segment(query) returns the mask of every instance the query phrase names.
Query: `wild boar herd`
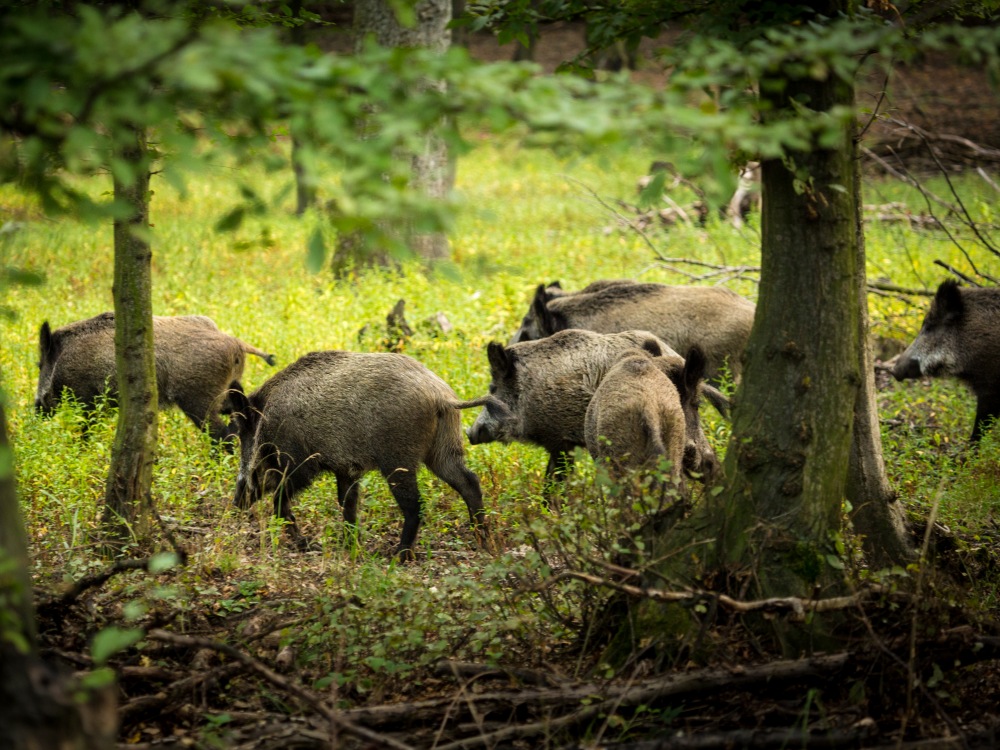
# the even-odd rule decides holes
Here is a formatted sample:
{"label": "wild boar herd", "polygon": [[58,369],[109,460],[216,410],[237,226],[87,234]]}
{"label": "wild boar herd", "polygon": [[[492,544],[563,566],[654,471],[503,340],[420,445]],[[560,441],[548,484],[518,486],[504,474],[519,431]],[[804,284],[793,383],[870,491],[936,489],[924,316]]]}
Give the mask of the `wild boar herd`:
{"label": "wild boar herd", "polygon": [[[274,356],[219,330],[213,321],[203,316],[153,317],[156,372],[160,408],[174,405],[224,446],[239,439],[240,459],[234,502],[245,509],[269,493],[297,548],[311,545],[296,525],[290,500],[323,472],[333,472],[345,522],[356,524],[361,476],[376,469],[385,477],[404,518],[397,553],[409,556],[421,522],[421,501],[416,478],[421,463],[463,497],[477,535],[487,531],[479,479],[466,465],[459,410],[483,407],[467,434],[470,443],[524,441],[548,450],[547,483],[564,478],[575,448],[584,447],[617,478],[667,458],[675,481],[683,488],[684,473],[711,482],[719,472],[718,460],[701,427],[698,408],[703,397],[725,416],[729,403],[716,387],[727,366],[736,379],[754,319],[754,304],[722,287],[677,286],[601,279],[576,292],[565,292],[558,283],[539,285],[521,324],[507,345],[491,341],[486,350],[492,378],[488,395],[462,402],[448,384],[416,360],[403,354],[318,351],[301,357],[248,395],[239,384],[248,353],[274,364]],[[899,379],[952,374],[969,383],[978,400],[973,439],[978,442],[987,423],[1000,413],[1000,289],[967,289],[949,281],[941,283],[918,337],[898,359],[892,373]],[[39,333],[40,369],[35,408],[42,414],[52,411],[67,390],[89,410],[101,394],[115,397],[114,315],[106,313],[53,330],[44,322]]]}

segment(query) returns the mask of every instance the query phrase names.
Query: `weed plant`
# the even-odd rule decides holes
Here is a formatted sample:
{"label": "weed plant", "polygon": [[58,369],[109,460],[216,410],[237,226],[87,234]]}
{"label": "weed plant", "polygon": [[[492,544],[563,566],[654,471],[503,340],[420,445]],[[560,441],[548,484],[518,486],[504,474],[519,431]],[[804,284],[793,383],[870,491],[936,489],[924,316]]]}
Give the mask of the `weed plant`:
{"label": "weed plant", "polygon": [[[300,618],[281,638],[299,645],[299,665],[321,686],[337,686],[346,702],[418,687],[439,657],[549,664],[559,650],[578,655],[600,595],[581,583],[540,592],[523,588],[567,559],[632,553],[621,547],[617,524],[635,525],[636,508],[612,509],[612,490],[587,458],[581,458],[561,509],[546,510],[541,500],[545,453],[529,445],[470,445],[467,462],[481,479],[494,540],[492,553],[475,549],[463,502],[452,490],[422,469],[419,479],[426,514],[418,541],[421,563],[401,567],[387,557],[403,520],[381,476],[365,477],[358,534],[344,530],[331,477],[323,477],[294,500],[300,526],[321,543],[320,553],[299,555],[286,546],[266,500],[249,515],[231,506],[238,460],[214,446],[177,411],[161,412],[153,497],[160,513],[192,554],[190,566],[174,574],[170,587],[123,578],[148,607],[196,617],[230,618],[237,638],[257,612]],[[154,311],[158,315],[207,314],[224,330],[276,355],[279,369],[312,349],[378,350],[387,313],[400,298],[417,333],[401,347],[447,381],[462,399],[483,395],[489,383],[486,343],[510,339],[537,284],[558,280],[571,290],[598,278],[629,277],[672,283],[691,281],[675,269],[658,263],[653,252],[723,265],[759,264],[757,216],[739,230],[711,217],[705,226],[648,227],[643,236],[625,226],[610,208],[627,217],[638,198],[636,181],[660,154],[638,145],[600,157],[563,158],[522,148],[514,138],[484,142],[459,162],[457,193],[462,205],[452,235],[453,262],[428,269],[409,262],[397,270],[354,268],[342,277],[307,271],[305,246],[319,216],[293,217],[290,210],[249,218],[235,232],[217,232],[214,225],[239,199],[229,167],[192,178],[184,196],[156,181],[152,200]],[[0,288],[0,306],[15,312],[0,328],[0,368],[37,583],[47,589],[106,565],[93,545],[114,430],[114,409],[103,405],[90,419],[69,400],[48,420],[34,413],[38,328],[44,319],[55,327],[111,309],[112,228],[44,217],[30,200],[9,187],[0,192],[0,221],[18,223],[0,242],[0,263],[45,274],[44,286]],[[924,518],[939,486],[944,490],[940,519],[975,534],[994,524],[1000,507],[1000,438],[987,439],[976,456],[966,451],[973,401],[961,384],[949,381],[885,383],[879,395],[888,474],[911,515]],[[943,276],[934,259],[962,267],[965,258],[943,232],[875,221],[866,225],[869,278],[932,290]],[[871,295],[872,336],[904,342],[918,330],[927,300]],[[995,198],[974,174],[957,180],[970,213],[983,222],[995,221]],[[866,202],[903,202],[916,212],[926,209],[918,193],[898,183],[872,179],[866,187]],[[244,170],[263,195],[276,195],[291,177]],[[729,426],[706,408],[706,432],[722,457]],[[250,357],[243,382],[250,391],[276,371]],[[740,277],[726,285],[756,300],[755,281]],[[452,323],[448,333],[421,322],[440,312]],[[96,180],[88,186],[98,196],[110,188]]]}

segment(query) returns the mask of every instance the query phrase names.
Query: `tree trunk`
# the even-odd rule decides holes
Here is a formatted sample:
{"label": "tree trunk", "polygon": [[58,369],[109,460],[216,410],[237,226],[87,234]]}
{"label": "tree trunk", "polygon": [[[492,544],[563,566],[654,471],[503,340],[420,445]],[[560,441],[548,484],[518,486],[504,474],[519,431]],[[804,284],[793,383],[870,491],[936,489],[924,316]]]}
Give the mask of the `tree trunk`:
{"label": "tree trunk", "polygon": [[[861,298],[858,202],[853,194],[858,185],[850,131],[847,127],[837,148],[816,148],[763,162],[762,268],[758,306],[733,415],[733,430],[726,461],[728,487],[721,495],[724,524],[718,552],[721,561],[752,566],[762,595],[810,595],[814,585],[833,580],[825,555],[834,551],[833,538],[840,530],[840,509],[845,490],[855,404],[861,381],[859,346]],[[780,93],[772,95],[774,116],[789,115],[794,99],[817,111],[853,104],[853,87],[830,76],[827,80],[785,79]]]}
{"label": "tree trunk", "polygon": [[117,725],[113,686],[91,692],[81,692],[69,675],[64,674],[44,663],[38,658],[26,538],[17,499],[12,451],[7,439],[4,407],[0,401],[0,746],[6,750],[100,750],[113,748]]}
{"label": "tree trunk", "polygon": [[[851,517],[855,530],[863,536],[863,546],[869,567],[876,569],[905,564],[913,559],[915,554],[907,536],[904,511],[889,483],[885,470],[877,405],[873,358],[870,339],[866,276],[866,251],[862,218],[863,203],[860,170],[855,169],[854,193],[857,203],[858,262],[856,279],[861,303],[859,307],[859,348],[861,381],[854,412],[854,431],[847,477],[846,496],[852,507]],[[851,140],[852,158],[858,163],[856,131]]]}
{"label": "tree trunk", "polygon": [[[301,216],[311,207],[315,204],[316,196],[315,186],[303,159],[301,140],[297,135],[295,127],[293,123],[290,127],[291,137],[291,159],[296,188],[296,215]],[[290,5],[291,17],[300,21],[291,27],[289,35],[292,44],[298,46],[304,46],[306,41],[305,22],[300,17],[302,9],[302,0],[294,0]]]}
{"label": "tree trunk", "polygon": [[[416,23],[410,28],[402,26],[397,19],[392,4],[386,0],[359,0],[355,4],[354,27],[356,49],[360,49],[364,41],[371,35],[380,46],[402,48],[425,48],[444,53],[450,45],[451,33],[448,25],[452,16],[452,0],[420,0],[414,9]],[[417,153],[398,153],[396,159],[410,161],[413,187],[432,199],[444,199],[454,186],[454,165],[443,139],[431,131],[425,138],[423,148]],[[411,250],[420,257],[431,260],[448,258],[450,254],[449,240],[444,232],[416,232],[412,226],[404,226],[399,232]],[[344,265],[345,256],[370,262],[388,263],[386,254],[372,253],[363,240],[357,236],[349,235],[341,239],[334,260],[334,267]],[[440,86],[437,82],[427,81],[425,86]],[[386,225],[382,225],[382,231],[390,232]]]}
{"label": "tree trunk", "polygon": [[115,341],[119,407],[117,426],[106,487],[103,523],[120,537],[130,533],[141,538],[148,514],[137,512],[141,503],[149,502],[157,434],[157,388],[152,320],[151,283],[151,250],[148,240],[149,164],[144,133],[137,131],[133,142],[121,149],[120,157],[132,169],[132,180],[126,183],[119,175],[114,180],[114,199],[132,210],[128,218],[116,219],[114,225],[114,281]]}

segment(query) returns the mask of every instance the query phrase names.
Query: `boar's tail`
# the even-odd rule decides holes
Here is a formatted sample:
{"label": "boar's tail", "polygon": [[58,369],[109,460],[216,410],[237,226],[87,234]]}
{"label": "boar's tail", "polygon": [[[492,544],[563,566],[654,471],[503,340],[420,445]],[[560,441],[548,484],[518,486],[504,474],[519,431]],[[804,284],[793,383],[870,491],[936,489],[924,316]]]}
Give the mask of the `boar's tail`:
{"label": "boar's tail", "polygon": [[462,410],[487,405],[492,400],[496,398],[490,395],[486,395],[475,399],[465,401],[453,402],[449,404],[452,408]]}
{"label": "boar's tail", "polygon": [[495,416],[506,418],[512,417],[511,409],[502,401],[492,394],[488,394],[472,400],[455,402],[451,402],[450,406],[455,409],[466,409],[480,406],[484,406]]}
{"label": "boar's tail", "polygon": [[276,365],[276,359],[274,354],[267,353],[248,343],[238,340],[245,353],[253,354],[263,359],[268,364],[272,366]]}
{"label": "boar's tail", "polygon": [[701,393],[712,405],[722,417],[728,420],[730,403],[728,398],[720,391],[716,388],[706,383],[700,383],[700,389]]}

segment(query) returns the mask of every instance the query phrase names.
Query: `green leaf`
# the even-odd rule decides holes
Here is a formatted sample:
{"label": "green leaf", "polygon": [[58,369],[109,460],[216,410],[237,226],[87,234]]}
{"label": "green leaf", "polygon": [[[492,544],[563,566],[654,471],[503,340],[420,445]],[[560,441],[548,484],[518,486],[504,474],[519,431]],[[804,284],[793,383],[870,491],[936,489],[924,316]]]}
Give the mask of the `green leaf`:
{"label": "green leaf", "polygon": [[215,230],[221,232],[234,231],[240,227],[245,217],[246,212],[245,207],[237,207],[231,211],[216,223]]}
{"label": "green leaf", "polygon": [[667,176],[667,172],[662,170],[655,173],[651,180],[641,191],[639,197],[639,208],[648,208],[661,200],[663,193],[663,189]]}
{"label": "green leaf", "polygon": [[321,227],[316,227],[309,239],[308,244],[308,251],[306,261],[306,266],[309,271],[313,273],[317,273],[322,269],[326,253],[325,243]]}
{"label": "green leaf", "polygon": [[149,572],[154,574],[163,572],[178,565],[180,561],[179,557],[175,552],[170,551],[158,553],[151,557],[147,567]]}
{"label": "green leaf", "polygon": [[133,645],[143,637],[144,633],[142,629],[134,628],[124,629],[112,626],[100,631],[95,635],[91,643],[91,655],[95,663],[99,665],[104,665],[111,656]]}

